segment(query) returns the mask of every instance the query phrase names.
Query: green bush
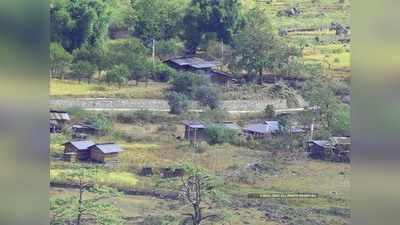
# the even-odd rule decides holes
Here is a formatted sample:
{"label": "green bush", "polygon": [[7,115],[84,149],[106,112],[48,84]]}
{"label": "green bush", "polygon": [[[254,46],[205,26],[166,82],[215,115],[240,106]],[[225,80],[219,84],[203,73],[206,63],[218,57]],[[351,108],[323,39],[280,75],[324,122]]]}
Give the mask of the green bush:
{"label": "green bush", "polygon": [[159,123],[168,121],[169,122],[174,122],[179,121],[179,118],[170,115],[166,113],[160,112],[155,112],[147,110],[141,110],[137,111],[119,112],[115,114],[113,114],[113,119],[118,122],[121,123]]}
{"label": "green bush", "polygon": [[169,106],[170,106],[170,113],[173,114],[180,115],[188,111],[189,105],[189,101],[187,97],[183,94],[182,94],[175,92],[170,92],[167,97]]}
{"label": "green bush", "polygon": [[216,125],[211,125],[213,126],[208,126],[206,129],[206,138],[207,142],[211,145],[229,143],[233,143],[235,138],[236,138],[237,134],[234,130],[228,129],[224,127]]}
{"label": "green bush", "polygon": [[105,135],[109,134],[112,129],[112,122],[108,115],[107,115],[104,113],[92,113],[94,114],[89,114],[87,118],[86,117],[86,122],[90,124],[95,127],[98,131],[98,134],[101,135]]}
{"label": "green bush", "polygon": [[195,99],[203,106],[208,107],[211,109],[215,109],[219,108],[220,104],[220,94],[217,88],[214,87],[209,85],[208,86],[204,85],[198,88],[195,93]]}
{"label": "green bush", "polygon": [[164,64],[158,63],[154,69],[154,72],[152,78],[153,80],[161,82],[168,82],[171,78],[175,76],[176,72],[176,71],[169,67]]}

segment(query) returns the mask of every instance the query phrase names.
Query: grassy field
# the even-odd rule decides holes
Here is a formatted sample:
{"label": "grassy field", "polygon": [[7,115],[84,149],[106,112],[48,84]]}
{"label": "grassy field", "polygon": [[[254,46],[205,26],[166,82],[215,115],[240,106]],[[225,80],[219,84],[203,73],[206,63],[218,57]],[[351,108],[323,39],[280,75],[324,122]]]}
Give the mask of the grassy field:
{"label": "grassy field", "polygon": [[[306,217],[310,220],[317,221],[324,220],[325,224],[340,225],[347,223],[345,218],[331,214],[306,214],[307,210],[320,210],[325,213],[335,207],[344,208],[349,208],[350,200],[350,165],[319,161],[314,161],[300,156],[293,159],[288,159],[281,157],[287,154],[284,149],[276,156],[272,156],[271,152],[250,149],[244,146],[240,147],[228,144],[211,146],[203,143],[200,152],[196,153],[187,141],[176,140],[175,135],[182,135],[183,127],[179,122],[169,122],[171,128],[165,129],[162,122],[156,123],[141,122],[128,123],[114,123],[113,133],[103,137],[92,137],[94,141],[112,140],[119,144],[124,150],[120,157],[121,161],[116,167],[100,169],[98,175],[93,181],[109,186],[135,188],[149,190],[178,191],[181,184],[180,178],[162,179],[157,172],[160,167],[174,167],[189,162],[193,163],[220,177],[224,180],[223,190],[232,202],[226,206],[208,209],[214,213],[219,213],[227,216],[229,224],[244,225],[281,224],[275,219],[271,219],[266,216],[266,210],[274,210],[280,215],[287,215],[295,221],[299,221]],[[124,217],[129,218],[129,224],[140,224],[149,217],[154,217],[164,220],[169,216],[180,219],[184,218],[181,214],[189,212],[190,207],[182,204],[178,201],[168,201],[146,196],[126,196],[117,200],[116,205],[123,211]],[[67,177],[71,170],[70,163],[61,161],[58,157],[62,152],[61,143],[68,139],[68,135],[53,135],[51,139],[51,166],[50,177],[52,181],[68,181]],[[257,200],[261,206],[252,206],[244,207],[239,204],[244,201],[253,201],[246,198],[248,193],[275,193],[296,192],[318,193],[321,198],[313,199],[273,200]],[[261,173],[257,173],[252,170],[247,170],[239,177],[232,176],[233,172],[240,170],[255,162],[261,163],[269,166],[267,170]],[[151,177],[142,177],[137,174],[143,166],[154,167],[155,175]],[[76,190],[60,189],[51,189],[51,196],[64,196],[76,193]],[[274,203],[274,208],[270,209],[268,204]],[[220,223],[203,223],[212,225]]]}
{"label": "grassy field", "polygon": [[52,79],[50,82],[50,96],[55,97],[86,97],[99,98],[104,97],[127,98],[131,98],[144,99],[142,98],[157,99],[162,98],[164,92],[168,87],[168,85],[161,83],[156,83],[150,81],[148,85],[141,83],[137,86],[123,86],[120,88],[117,86],[111,86],[104,84],[90,84],[82,82],[78,83],[77,81]]}

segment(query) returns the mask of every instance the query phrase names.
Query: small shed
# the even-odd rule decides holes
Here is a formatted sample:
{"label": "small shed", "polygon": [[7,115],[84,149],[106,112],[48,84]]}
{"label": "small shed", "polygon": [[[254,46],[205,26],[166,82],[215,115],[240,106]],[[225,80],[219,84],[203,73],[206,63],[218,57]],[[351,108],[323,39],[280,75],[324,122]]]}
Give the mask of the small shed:
{"label": "small shed", "polygon": [[71,141],[63,144],[64,146],[64,157],[67,158],[75,157],[74,154],[76,154],[76,159],[79,160],[89,160],[90,158],[90,156],[89,147],[93,146],[95,143],[91,141],[85,141],[87,140],[81,141],[83,140],[80,140],[76,141]]}
{"label": "small shed", "polygon": [[72,129],[75,134],[89,134],[91,135],[96,134],[97,130],[95,127],[89,124],[83,123],[77,123],[72,125]]}
{"label": "small shed", "polygon": [[205,137],[205,125],[197,121],[184,121],[183,123],[185,127],[185,139],[192,141],[195,141],[201,139]]}
{"label": "small shed", "polygon": [[119,162],[119,153],[123,151],[121,147],[114,143],[104,143],[100,144],[96,144],[90,147],[89,146],[90,155],[90,159],[96,162],[102,163],[106,163]]}
{"label": "small shed", "polygon": [[262,123],[258,123],[250,124],[246,125],[243,129],[243,131],[245,134],[254,138],[259,138],[268,137],[278,133],[282,130],[281,129],[279,121],[265,121]]}
{"label": "small shed", "polygon": [[67,123],[67,122],[71,120],[69,115],[66,111],[54,110],[50,110],[50,116],[49,120],[50,124],[50,132],[53,133],[57,133],[61,131],[65,126]]}

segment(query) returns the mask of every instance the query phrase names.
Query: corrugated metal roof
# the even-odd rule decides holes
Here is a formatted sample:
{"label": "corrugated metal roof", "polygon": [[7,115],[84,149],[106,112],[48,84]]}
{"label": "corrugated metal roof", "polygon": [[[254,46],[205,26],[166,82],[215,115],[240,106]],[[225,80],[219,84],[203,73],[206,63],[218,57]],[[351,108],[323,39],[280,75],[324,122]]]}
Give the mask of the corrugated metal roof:
{"label": "corrugated metal roof", "polygon": [[278,132],[280,129],[279,121],[266,121],[263,123],[250,124],[246,126],[245,126],[243,130],[257,133],[261,133],[266,134]]}
{"label": "corrugated metal roof", "polygon": [[104,144],[98,144],[94,145],[103,153],[106,154],[122,152],[123,151],[119,145],[112,143],[106,143]]}
{"label": "corrugated metal roof", "polygon": [[79,150],[85,150],[89,148],[91,146],[95,145],[95,143],[89,140],[90,141],[71,141],[64,144],[64,145],[69,143]]}
{"label": "corrugated metal roof", "polygon": [[343,145],[347,145],[351,144],[351,139],[348,137],[332,137],[331,139],[334,145],[335,144]]}
{"label": "corrugated metal roof", "polygon": [[196,57],[180,57],[182,58],[178,58],[166,60],[181,66],[189,66],[198,69],[202,69],[215,67],[220,64],[218,61],[209,61]]}
{"label": "corrugated metal roof", "polygon": [[67,112],[61,111],[50,111],[50,120],[64,120],[69,121],[70,119],[69,114]]}
{"label": "corrugated metal roof", "polygon": [[331,144],[331,142],[326,140],[315,140],[311,141],[311,142],[322,147],[329,147]]}

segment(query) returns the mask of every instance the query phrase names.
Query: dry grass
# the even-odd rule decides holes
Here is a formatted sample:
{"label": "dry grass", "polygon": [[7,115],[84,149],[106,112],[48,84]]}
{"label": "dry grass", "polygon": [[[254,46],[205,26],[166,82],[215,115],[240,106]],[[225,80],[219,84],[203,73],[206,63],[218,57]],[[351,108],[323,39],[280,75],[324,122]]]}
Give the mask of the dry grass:
{"label": "dry grass", "polygon": [[162,98],[162,94],[168,87],[168,85],[163,83],[150,82],[147,86],[143,83],[142,83],[137,86],[124,86],[120,88],[116,86],[103,84],[90,84],[82,82],[78,83],[77,81],[52,79],[50,82],[50,96],[57,97],[104,97],[127,98],[136,98],[141,99],[145,98],[154,99],[158,99]]}

